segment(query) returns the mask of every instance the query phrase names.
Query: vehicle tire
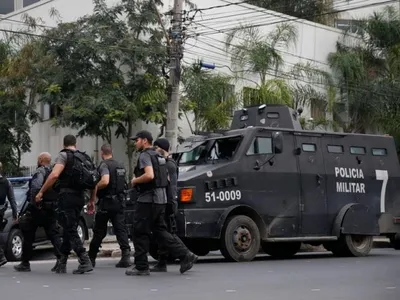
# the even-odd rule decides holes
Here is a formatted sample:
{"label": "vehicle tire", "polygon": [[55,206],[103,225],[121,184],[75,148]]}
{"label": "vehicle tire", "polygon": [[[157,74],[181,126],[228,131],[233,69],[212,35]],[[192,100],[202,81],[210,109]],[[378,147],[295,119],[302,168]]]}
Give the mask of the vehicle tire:
{"label": "vehicle tire", "polygon": [[9,234],[9,235],[5,251],[5,254],[8,261],[21,261],[22,251],[23,237],[22,232],[18,229],[12,229]]}
{"label": "vehicle tire", "polygon": [[87,229],[85,224],[84,221],[80,220],[77,228],[78,234],[83,244],[88,239],[87,234]]}
{"label": "vehicle tire", "polygon": [[299,251],[301,247],[301,243],[299,242],[289,242],[281,243],[269,242],[271,243],[266,242],[262,242],[262,247],[265,253],[275,258],[286,259],[292,257]]}
{"label": "vehicle tire", "polygon": [[373,236],[355,235],[342,235],[337,242],[332,245],[331,250],[335,256],[339,256],[342,257],[347,256],[362,257],[367,256],[370,252],[372,248],[373,244]]}
{"label": "vehicle tire", "polygon": [[396,250],[400,250],[400,238],[396,236],[394,236],[390,238],[390,242],[394,249]]}
{"label": "vehicle tire", "polygon": [[242,215],[236,215],[228,218],[222,231],[221,242],[221,248],[220,250],[223,256],[229,261],[251,261],[258,254],[260,247],[260,232],[255,222],[249,217]]}

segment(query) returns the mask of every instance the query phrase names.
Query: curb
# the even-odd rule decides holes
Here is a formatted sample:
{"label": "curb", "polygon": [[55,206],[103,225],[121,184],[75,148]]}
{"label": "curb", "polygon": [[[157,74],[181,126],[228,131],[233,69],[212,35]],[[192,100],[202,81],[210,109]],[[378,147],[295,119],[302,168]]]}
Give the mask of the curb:
{"label": "curb", "polygon": [[[104,249],[103,251],[101,248],[97,256],[98,258],[102,257],[103,258],[107,257],[118,258],[121,256],[121,250],[117,247],[120,247],[116,243],[116,248],[110,249]],[[299,253],[322,252],[329,252],[322,246],[314,246],[302,244],[301,248],[299,252]],[[373,246],[373,248],[380,249],[389,248],[393,248],[390,243],[391,242],[385,241],[374,241]],[[71,256],[76,257],[75,253],[73,252],[72,251]],[[133,256],[134,252],[134,251],[135,250],[131,251],[131,256]],[[109,244],[113,242],[111,242],[106,243]]]}

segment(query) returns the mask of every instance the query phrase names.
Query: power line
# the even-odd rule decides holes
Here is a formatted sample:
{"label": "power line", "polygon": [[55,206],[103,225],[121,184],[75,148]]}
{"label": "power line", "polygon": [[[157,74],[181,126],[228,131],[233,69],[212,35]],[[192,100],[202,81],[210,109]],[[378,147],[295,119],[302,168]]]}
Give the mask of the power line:
{"label": "power line", "polygon": [[219,8],[223,8],[231,6],[236,5],[242,4],[248,2],[246,1],[240,1],[240,2],[224,4],[225,5],[218,5],[209,7],[201,8],[197,8],[186,11],[189,12],[195,11],[197,12],[211,10]]}
{"label": "power line", "polygon": [[[337,10],[333,12],[328,12],[306,16],[306,18],[309,17],[315,17],[333,14],[339,13],[365,8],[378,6],[386,4],[391,3],[394,1],[392,0],[388,0],[383,2],[377,3],[367,4],[362,6],[349,8],[347,9]],[[280,16],[279,17],[287,19],[285,20],[281,20],[268,23],[254,24],[246,26],[243,26],[242,29],[256,28],[259,27],[265,26],[274,25],[282,23],[295,21],[300,20],[302,20],[302,18],[294,17],[288,17]],[[230,31],[236,28],[237,27],[220,29],[218,33],[222,33]],[[217,34],[214,32],[209,32],[206,31],[198,33],[198,35],[206,35]]]}

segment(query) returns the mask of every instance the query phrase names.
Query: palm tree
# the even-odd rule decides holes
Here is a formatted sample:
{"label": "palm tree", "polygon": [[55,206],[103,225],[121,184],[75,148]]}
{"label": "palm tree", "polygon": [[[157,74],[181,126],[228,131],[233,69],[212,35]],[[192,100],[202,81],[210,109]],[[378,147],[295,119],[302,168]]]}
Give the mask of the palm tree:
{"label": "palm tree", "polygon": [[181,107],[187,118],[190,127],[190,122],[187,115],[188,111],[194,114],[195,127],[191,132],[208,131],[215,131],[219,129],[223,129],[228,127],[230,123],[233,111],[238,106],[238,101],[234,91],[234,86],[230,84],[233,78],[230,76],[214,73],[216,71],[205,70],[201,68],[200,62],[196,62],[189,66],[183,67],[182,84],[183,82],[183,94]]}
{"label": "palm tree", "polygon": [[397,134],[400,128],[400,105],[399,98],[400,90],[399,86],[400,80],[400,19],[399,12],[389,6],[383,10],[375,13],[367,19],[359,20],[358,24],[361,41],[357,46],[347,47],[345,42],[338,42],[336,52],[329,55],[328,61],[337,79],[340,92],[340,100],[343,104],[347,115],[345,131],[364,133],[368,131],[384,130],[388,133]]}

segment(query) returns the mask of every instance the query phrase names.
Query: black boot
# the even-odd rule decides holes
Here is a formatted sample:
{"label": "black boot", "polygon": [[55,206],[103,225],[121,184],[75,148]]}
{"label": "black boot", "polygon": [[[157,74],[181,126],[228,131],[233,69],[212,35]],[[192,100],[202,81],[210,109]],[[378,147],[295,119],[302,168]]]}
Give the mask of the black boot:
{"label": "black boot", "polygon": [[198,257],[194,254],[191,252],[189,252],[185,257],[185,258],[181,260],[180,267],[180,273],[182,274],[189,270],[193,267],[193,264],[197,262]]}
{"label": "black boot", "polygon": [[140,270],[136,269],[136,267],[133,268],[129,270],[126,270],[125,274],[128,276],[143,276],[150,275],[150,273],[149,269],[145,270]]}
{"label": "black boot", "polygon": [[119,262],[116,265],[117,268],[127,268],[131,266],[132,264],[130,257],[130,251],[129,249],[127,250],[123,250],[121,254],[121,258]]}
{"label": "black boot", "polygon": [[56,264],[55,265],[51,270],[51,272],[57,272],[55,271],[59,268],[60,262],[59,264],[60,258],[61,257],[57,257]]}
{"label": "black boot", "polygon": [[157,265],[155,265],[151,268],[150,269],[151,272],[167,272],[167,261],[163,259],[161,259],[155,264]]}
{"label": "black boot", "polygon": [[93,268],[95,268],[96,262],[97,254],[93,254],[93,253],[89,251],[89,258]]}
{"label": "black boot", "polygon": [[62,255],[59,260],[58,262],[58,266],[56,270],[54,271],[58,274],[65,274],[67,270],[66,268],[68,257],[68,255]]}
{"label": "black boot", "polygon": [[28,262],[22,262],[18,265],[14,266],[14,270],[18,272],[31,272],[30,263]]}
{"label": "black boot", "polygon": [[3,255],[4,256],[0,256],[0,267],[4,265],[8,262],[5,256]]}
{"label": "black boot", "polygon": [[73,270],[73,274],[82,274],[93,271],[93,267],[87,252],[84,252],[80,254],[78,260],[80,264],[79,265],[77,269]]}

